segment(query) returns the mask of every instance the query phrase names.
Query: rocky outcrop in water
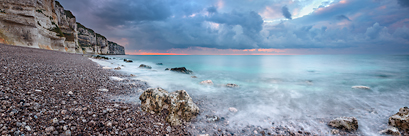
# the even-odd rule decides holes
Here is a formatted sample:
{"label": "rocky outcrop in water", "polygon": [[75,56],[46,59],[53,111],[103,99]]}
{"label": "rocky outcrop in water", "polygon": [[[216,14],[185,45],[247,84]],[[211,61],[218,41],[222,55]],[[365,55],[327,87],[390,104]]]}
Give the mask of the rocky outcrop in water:
{"label": "rocky outcrop in water", "polygon": [[182,120],[189,121],[194,118],[199,114],[199,109],[185,90],[180,90],[170,93],[165,90],[161,88],[151,88],[144,91],[143,93],[139,98],[141,101],[141,107],[143,111],[159,114],[167,114],[166,121],[173,125],[181,125]]}
{"label": "rocky outcrop in water", "polygon": [[389,118],[388,124],[401,130],[408,131],[409,131],[409,108],[407,107],[402,107],[404,108],[400,108],[398,113],[397,113]]}
{"label": "rocky outcrop in water", "polygon": [[152,69],[152,67],[148,65],[142,64],[138,67],[141,68]]}
{"label": "rocky outcrop in water", "polygon": [[167,68],[164,70],[168,70],[181,73],[188,74],[192,74],[193,72],[192,71],[187,69],[184,67],[180,67],[176,68],[169,68],[171,69]]}
{"label": "rocky outcrop in water", "polygon": [[358,128],[358,122],[356,118],[354,117],[341,117],[337,118],[333,120],[332,120],[327,124],[331,127],[347,131],[356,131]]}
{"label": "rocky outcrop in water", "polygon": [[75,16],[69,11],[64,9],[62,5],[58,1],[50,0],[0,0],[0,43],[37,48],[74,53],[101,54],[116,54],[120,55],[125,54],[123,47],[116,44],[117,43],[110,42],[103,36],[94,32],[91,30],[76,22]]}

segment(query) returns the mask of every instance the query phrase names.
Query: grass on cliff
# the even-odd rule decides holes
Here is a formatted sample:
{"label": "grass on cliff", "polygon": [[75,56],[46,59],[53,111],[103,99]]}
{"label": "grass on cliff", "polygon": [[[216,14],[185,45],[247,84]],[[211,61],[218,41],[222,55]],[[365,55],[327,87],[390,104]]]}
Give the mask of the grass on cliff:
{"label": "grass on cliff", "polygon": [[57,34],[57,36],[61,37],[65,37],[63,33],[59,27],[58,26],[58,25],[53,22],[52,23],[55,27],[48,30],[58,33]]}

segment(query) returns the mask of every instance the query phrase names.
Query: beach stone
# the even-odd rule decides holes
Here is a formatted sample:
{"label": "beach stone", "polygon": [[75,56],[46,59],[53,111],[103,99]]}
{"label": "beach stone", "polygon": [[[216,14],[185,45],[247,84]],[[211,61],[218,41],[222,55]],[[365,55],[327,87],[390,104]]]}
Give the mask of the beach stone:
{"label": "beach stone", "polygon": [[167,68],[164,70],[168,70],[181,73],[188,74],[192,74],[193,72],[192,71],[187,69],[184,67],[180,67],[176,68],[169,68],[171,69]]}
{"label": "beach stone", "polygon": [[395,127],[390,127],[390,128],[380,131],[380,134],[384,134],[396,136],[401,136],[401,134],[397,128]]}
{"label": "beach stone", "polygon": [[152,67],[144,64],[142,64],[138,67],[141,68],[152,69]]}
{"label": "beach stone", "polygon": [[42,90],[35,90],[35,92],[42,92]]}
{"label": "beach stone", "polygon": [[139,98],[141,101],[141,110],[148,112],[153,112],[157,114],[161,114],[163,110],[167,110],[169,114],[167,116],[165,120],[173,126],[181,124],[182,120],[190,121],[191,119],[196,117],[199,113],[199,107],[194,103],[192,99],[189,95],[185,90],[180,90],[170,93],[165,90],[161,88],[150,88],[145,90]]}
{"label": "beach stone", "polygon": [[215,115],[206,115],[206,118],[207,122],[216,122],[220,120],[220,117],[219,117]]}
{"label": "beach stone", "polygon": [[109,67],[104,67],[102,68],[108,70],[113,69]]}
{"label": "beach stone", "polygon": [[64,135],[67,136],[71,136],[71,132],[72,131],[68,130],[64,132]]}
{"label": "beach stone", "polygon": [[104,88],[102,89],[98,89],[98,91],[103,92],[108,92],[109,90]]}
{"label": "beach stone", "polygon": [[49,126],[51,127],[47,127],[45,130],[46,133],[50,133],[54,131],[55,130],[54,126]]}
{"label": "beach stone", "polygon": [[356,118],[354,117],[341,117],[334,119],[329,122],[328,125],[334,128],[335,128],[348,131],[356,131],[358,128],[358,122]]}
{"label": "beach stone", "polygon": [[239,85],[235,84],[229,83],[225,85],[227,86],[225,87],[234,88],[239,87]]}
{"label": "beach stone", "polygon": [[404,108],[400,108],[398,112],[394,115],[389,118],[388,124],[401,130],[409,131],[409,108],[407,107],[402,107]]}
{"label": "beach stone", "polygon": [[213,85],[213,84],[212,80],[206,80],[201,82],[200,83],[200,84],[207,85]]}
{"label": "beach stone", "polygon": [[121,67],[116,67],[118,68],[114,68],[114,70],[121,70]]}
{"label": "beach stone", "polygon": [[332,129],[331,132],[332,135],[338,135],[339,134],[339,130],[337,129]]}
{"label": "beach stone", "polygon": [[229,111],[231,112],[235,112],[234,113],[238,111],[237,109],[233,107],[229,107]]}
{"label": "beach stone", "polygon": [[365,89],[370,90],[371,88],[367,86],[353,86],[350,88],[355,89]]}

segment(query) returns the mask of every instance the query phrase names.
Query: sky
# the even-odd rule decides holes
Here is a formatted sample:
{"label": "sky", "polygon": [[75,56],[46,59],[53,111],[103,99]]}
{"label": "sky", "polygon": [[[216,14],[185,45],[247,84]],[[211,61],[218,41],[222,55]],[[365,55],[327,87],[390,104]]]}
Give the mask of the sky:
{"label": "sky", "polygon": [[138,55],[279,55],[342,54],[409,54],[409,0],[59,0],[66,10],[71,10],[79,22],[105,36],[110,40],[124,46],[127,54]]}

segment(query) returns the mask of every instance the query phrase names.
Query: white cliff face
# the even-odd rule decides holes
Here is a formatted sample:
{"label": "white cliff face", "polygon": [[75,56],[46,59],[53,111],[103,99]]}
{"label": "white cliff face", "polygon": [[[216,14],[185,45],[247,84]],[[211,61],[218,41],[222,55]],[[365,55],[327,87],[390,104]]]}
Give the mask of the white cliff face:
{"label": "white cliff face", "polygon": [[118,51],[110,51],[108,40],[103,36],[95,33],[94,31],[83,26],[79,27],[74,16],[70,11],[64,10],[63,6],[58,1],[52,0],[0,0],[0,43],[38,48],[65,52],[76,53],[99,54],[113,54],[109,52],[119,52],[119,54],[124,54],[124,50]]}

